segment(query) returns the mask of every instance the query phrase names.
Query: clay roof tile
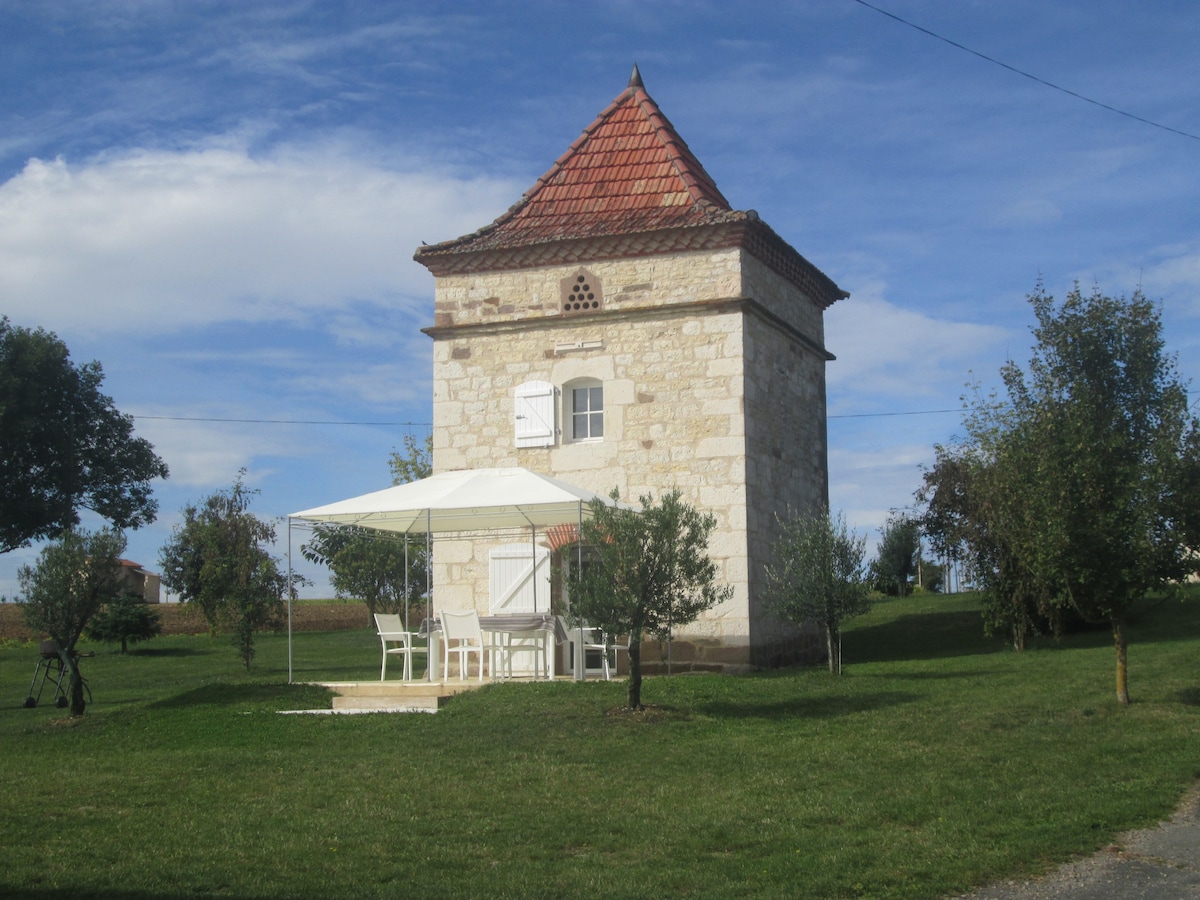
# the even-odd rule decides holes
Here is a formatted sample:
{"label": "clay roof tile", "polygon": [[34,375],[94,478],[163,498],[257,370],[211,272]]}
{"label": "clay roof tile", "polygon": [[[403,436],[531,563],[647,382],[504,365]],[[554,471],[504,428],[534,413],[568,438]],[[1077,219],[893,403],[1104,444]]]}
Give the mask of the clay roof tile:
{"label": "clay roof tile", "polygon": [[824,298],[825,304],[847,295],[768,228],[753,211],[735,211],[646,90],[636,67],[628,85],[511,208],[489,225],[461,238],[419,247],[414,258],[437,273],[463,265],[483,265],[506,254],[524,254],[525,265],[561,257],[568,242],[622,238],[643,252],[679,245],[681,229],[735,228],[754,244],[756,254],[772,259],[771,265]]}

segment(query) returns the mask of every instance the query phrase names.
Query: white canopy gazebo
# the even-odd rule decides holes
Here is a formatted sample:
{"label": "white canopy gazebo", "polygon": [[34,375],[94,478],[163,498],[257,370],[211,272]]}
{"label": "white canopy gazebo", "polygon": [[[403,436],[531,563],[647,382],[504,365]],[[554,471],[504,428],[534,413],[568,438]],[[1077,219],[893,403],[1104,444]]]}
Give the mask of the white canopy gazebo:
{"label": "white canopy gazebo", "polygon": [[[289,519],[289,567],[292,519],[317,524],[338,524],[404,534],[426,534],[427,550],[435,533],[490,531],[528,527],[535,546],[537,529],[569,524],[581,526],[584,518],[590,516],[589,504],[595,499],[612,506],[612,499],[520,467],[446,471],[424,479],[290,514]],[[292,669],[289,595],[289,682]],[[427,552],[427,566],[433,554]],[[432,576],[429,581],[432,594]]]}

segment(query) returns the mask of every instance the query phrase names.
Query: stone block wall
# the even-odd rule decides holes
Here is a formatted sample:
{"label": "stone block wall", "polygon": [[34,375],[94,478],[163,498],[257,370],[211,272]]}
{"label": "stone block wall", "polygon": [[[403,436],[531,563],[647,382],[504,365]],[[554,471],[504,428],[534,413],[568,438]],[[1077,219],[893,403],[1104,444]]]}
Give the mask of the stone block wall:
{"label": "stone block wall", "polygon": [[[616,487],[625,501],[679,487],[688,502],[715,515],[718,524],[709,545],[722,582],[734,586],[733,598],[681,631],[672,648],[672,661],[694,669],[777,661],[796,656],[799,633],[782,627],[762,609],[762,579],[776,511],[825,497],[824,358],[779,327],[781,322],[821,346],[820,309],[755,259],[735,249],[493,273],[446,276],[437,279],[434,328],[434,470],[519,465],[603,494]],[[442,608],[488,608],[488,550],[522,538],[512,534],[435,541],[434,568],[435,603]],[[517,448],[514,433],[514,389],[529,381],[548,381],[557,388],[557,435],[553,446]],[[572,442],[569,429],[570,386],[584,378],[604,385],[604,439]],[[602,285],[603,308],[583,314],[560,311],[561,282],[581,270]]]}

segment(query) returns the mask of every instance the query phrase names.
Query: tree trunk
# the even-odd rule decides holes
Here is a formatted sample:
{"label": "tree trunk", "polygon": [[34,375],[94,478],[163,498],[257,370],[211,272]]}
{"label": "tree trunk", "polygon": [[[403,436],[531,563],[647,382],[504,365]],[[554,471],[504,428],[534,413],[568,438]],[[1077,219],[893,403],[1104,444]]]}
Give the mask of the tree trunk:
{"label": "tree trunk", "polygon": [[60,657],[67,671],[70,712],[72,717],[83,716],[85,709],[84,688],[81,674],[78,667],[78,662],[74,655],[73,649],[60,650]]}
{"label": "tree trunk", "polygon": [[1123,617],[1114,617],[1111,619],[1117,654],[1116,680],[1117,700],[1123,705],[1128,705],[1130,701],[1127,683],[1127,637],[1125,631]]}
{"label": "tree trunk", "polygon": [[627,685],[627,704],[630,709],[637,710],[642,708],[641,697],[642,676],[640,662],[640,648],[641,644],[640,635],[631,635],[628,650],[629,674]]}
{"label": "tree trunk", "polygon": [[834,624],[826,623],[827,649],[827,653],[829,664],[829,670],[831,674],[840,674],[841,669],[840,648],[838,639],[839,633]]}

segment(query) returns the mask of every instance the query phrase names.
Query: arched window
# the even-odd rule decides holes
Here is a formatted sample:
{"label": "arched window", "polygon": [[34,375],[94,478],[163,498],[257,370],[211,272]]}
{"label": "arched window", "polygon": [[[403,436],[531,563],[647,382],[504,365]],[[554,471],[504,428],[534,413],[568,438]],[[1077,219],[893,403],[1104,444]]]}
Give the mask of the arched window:
{"label": "arched window", "polygon": [[602,382],[595,379],[577,379],[564,386],[563,395],[565,409],[563,419],[566,424],[569,440],[576,442],[601,440],[604,435],[604,394]]}

